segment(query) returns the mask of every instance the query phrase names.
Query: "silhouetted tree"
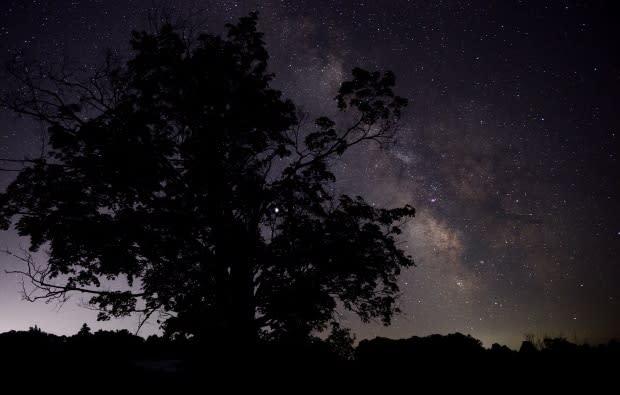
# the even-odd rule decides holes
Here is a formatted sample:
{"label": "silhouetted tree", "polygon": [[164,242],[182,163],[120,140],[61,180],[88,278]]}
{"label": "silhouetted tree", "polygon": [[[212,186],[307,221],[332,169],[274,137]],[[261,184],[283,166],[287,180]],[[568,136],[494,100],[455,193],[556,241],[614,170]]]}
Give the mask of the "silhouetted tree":
{"label": "silhouetted tree", "polygon": [[43,334],[42,330],[35,324],[34,327],[29,327],[29,332],[35,334]]}
{"label": "silhouetted tree", "polygon": [[[268,56],[261,33],[256,30],[256,13],[228,26],[227,37],[204,34],[190,37],[167,22],[152,32],[134,32],[131,39],[133,55],[125,64],[109,57],[102,67],[84,80],[64,72],[48,72],[38,79],[15,63],[8,69],[19,87],[5,98],[5,105],[17,112],[43,122],[47,127],[50,142],[45,156],[10,162],[25,165],[0,199],[0,225],[6,230],[13,222],[20,235],[31,237],[30,251],[49,247],[49,263],[40,267],[28,256],[21,256],[28,268],[17,272],[29,278],[36,289],[26,295],[30,300],[64,298],[71,292],[91,294],[90,303],[100,309],[99,320],[141,312],[146,319],[158,311],[167,334],[232,336],[240,342],[253,342],[259,338],[303,338],[328,326],[338,305],[356,313],[365,321],[377,317],[387,324],[396,310],[397,274],[414,263],[395,243],[403,221],[415,215],[412,206],[390,209],[374,207],[359,197],[335,194],[331,185],[336,179],[329,165],[354,145],[369,142],[389,142],[406,100],[393,94],[394,74],[353,69],[352,80],[342,83],[335,100],[342,114],[335,120],[321,116],[312,124],[301,123],[294,105],[269,86],[274,76],[267,71]],[[110,291],[104,280],[126,279],[129,287]]]}
{"label": "silhouetted tree", "polygon": [[88,336],[92,334],[91,331],[91,329],[85,322],[80,329],[77,334],[77,336]]}
{"label": "silhouetted tree", "polygon": [[490,350],[493,354],[499,355],[503,355],[503,356],[512,354],[513,352],[510,348],[505,345],[501,345],[497,343],[493,343]]}
{"label": "silhouetted tree", "polygon": [[521,345],[519,351],[520,353],[527,354],[532,354],[537,352],[538,350],[534,344],[529,340],[524,340]]}
{"label": "silhouetted tree", "polygon": [[355,337],[348,328],[343,328],[337,323],[333,321],[330,335],[325,340],[333,353],[343,360],[352,360],[354,357],[355,349],[354,347]]}

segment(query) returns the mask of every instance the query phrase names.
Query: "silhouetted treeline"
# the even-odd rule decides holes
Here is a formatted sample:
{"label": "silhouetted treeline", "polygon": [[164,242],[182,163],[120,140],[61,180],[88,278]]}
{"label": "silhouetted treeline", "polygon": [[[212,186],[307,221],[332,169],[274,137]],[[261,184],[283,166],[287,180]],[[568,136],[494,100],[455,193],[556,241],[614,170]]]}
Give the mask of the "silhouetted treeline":
{"label": "silhouetted treeline", "polygon": [[602,356],[620,356],[620,343],[613,339],[609,343],[592,346],[588,344],[575,344],[562,337],[544,338],[536,345],[531,341],[523,341],[518,351],[513,350],[504,345],[495,343],[488,349],[484,348],[480,341],[470,336],[459,333],[446,335],[431,335],[427,337],[413,337],[406,339],[389,339],[380,337],[370,340],[362,340],[356,349],[355,354],[356,361],[366,363],[377,361],[384,363],[404,363],[408,358],[424,356],[425,360],[434,359],[450,359],[454,361],[464,358],[468,359],[477,358],[497,359],[514,357],[519,355],[525,357],[532,356],[540,358],[556,356],[561,357],[597,355]]}
{"label": "silhouetted treeline", "polygon": [[54,364],[45,364],[45,370],[49,373],[70,371],[82,377],[90,371],[126,379],[146,379],[152,383],[158,380],[197,378],[209,373],[217,376],[218,369],[229,370],[232,365],[238,373],[247,368],[255,373],[294,371],[300,376],[313,369],[322,369],[322,373],[336,377],[371,374],[379,377],[400,372],[421,372],[468,373],[482,369],[487,373],[512,375],[527,371],[532,375],[579,370],[583,374],[594,369],[616,366],[620,360],[620,343],[614,340],[600,345],[574,344],[563,338],[545,338],[538,342],[524,341],[518,352],[497,343],[486,349],[478,339],[460,333],[393,340],[379,337],[371,340],[362,340],[355,349],[349,339],[314,339],[303,344],[287,342],[261,344],[255,354],[259,360],[247,361],[226,361],[226,350],[218,349],[216,338],[208,344],[185,338],[165,338],[153,335],[145,339],[124,330],[108,331],[100,330],[93,332],[85,325],[73,336],[59,336],[46,333],[35,326],[27,331],[12,331],[0,334],[0,348],[5,372],[7,367],[32,366],[32,360],[53,360]]}
{"label": "silhouetted treeline", "polygon": [[142,378],[169,378],[182,370],[181,363],[189,357],[189,342],[183,339],[166,339],[156,336],[151,336],[146,339],[135,335],[126,330],[107,331],[101,330],[93,332],[85,324],[78,333],[72,336],[60,336],[47,333],[35,326],[26,331],[11,331],[0,334],[0,366],[3,372],[19,373],[36,372],[37,377],[70,377],[72,381],[89,380],[95,375],[105,375],[120,380],[138,380]]}
{"label": "silhouetted treeline", "polygon": [[561,337],[543,339],[535,344],[525,340],[518,351],[495,343],[489,348],[484,348],[478,339],[458,333],[447,335],[435,335],[396,340],[381,338],[361,341],[355,351],[355,372],[358,377],[378,377],[391,382],[405,382],[404,377],[414,377],[424,383],[433,382],[441,389],[475,388],[482,386],[498,389],[541,390],[540,384],[549,389],[559,390],[584,388],[594,393],[594,388],[604,388],[611,383],[616,383],[617,368],[620,364],[620,344],[616,339],[601,345],[574,344]]}

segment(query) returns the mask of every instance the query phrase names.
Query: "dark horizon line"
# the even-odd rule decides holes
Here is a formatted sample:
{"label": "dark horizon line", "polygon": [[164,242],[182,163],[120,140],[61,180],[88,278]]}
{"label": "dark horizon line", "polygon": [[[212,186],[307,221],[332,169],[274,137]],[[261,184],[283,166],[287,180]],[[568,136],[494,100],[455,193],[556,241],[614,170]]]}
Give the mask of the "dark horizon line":
{"label": "dark horizon line", "polygon": [[[440,338],[444,339],[453,336],[460,336],[478,341],[484,350],[491,350],[496,347],[506,348],[514,352],[518,352],[525,342],[543,344],[545,340],[558,340],[565,341],[569,344],[579,347],[584,346],[595,348],[620,343],[620,336],[609,336],[606,341],[600,341],[589,342],[587,338],[577,342],[577,338],[571,339],[560,332],[556,334],[546,334],[538,335],[534,333],[525,333],[519,345],[520,347],[514,348],[506,344],[501,344],[497,342],[493,342],[490,346],[486,347],[481,339],[469,333],[465,333],[458,331],[443,333],[434,333],[426,335],[412,335],[408,337],[399,337],[379,336],[360,338],[362,339],[354,338],[354,348],[358,348],[361,342],[386,341],[393,342],[413,340],[425,340],[433,338]],[[108,329],[99,328],[101,329],[92,330],[89,334],[104,333],[125,333],[133,337],[139,338],[145,341],[152,337],[165,340],[174,341],[172,338],[167,338],[160,333],[154,333],[146,335],[132,331],[126,328]],[[53,336],[59,338],[71,338],[79,335],[79,330],[72,334],[60,334],[44,330],[36,324],[26,330],[22,329],[11,329],[0,333],[0,337],[5,334],[18,333],[39,333]],[[191,341],[194,337],[188,337],[183,340]],[[89,326],[86,322],[83,325]],[[527,338],[532,335],[532,339]],[[314,338],[324,340],[318,337]]]}

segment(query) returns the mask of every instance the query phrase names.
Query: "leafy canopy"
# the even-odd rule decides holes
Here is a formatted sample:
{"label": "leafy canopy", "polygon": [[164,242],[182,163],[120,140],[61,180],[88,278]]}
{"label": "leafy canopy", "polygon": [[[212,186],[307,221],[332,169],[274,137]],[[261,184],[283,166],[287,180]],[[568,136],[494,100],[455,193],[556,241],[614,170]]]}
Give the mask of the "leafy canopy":
{"label": "leafy canopy", "polygon": [[[269,86],[274,76],[268,73],[268,56],[254,13],[228,26],[225,38],[209,34],[189,37],[169,23],[151,32],[134,32],[131,39],[133,55],[125,64],[110,58],[85,81],[62,71],[38,79],[14,65],[9,71],[22,88],[4,98],[7,107],[47,124],[49,146],[45,156],[20,162],[25,165],[0,199],[0,223],[5,230],[13,223],[21,236],[30,236],[30,249],[49,248],[49,262],[41,268],[26,258],[27,268],[19,272],[30,279],[34,287],[28,296],[31,300],[64,298],[74,291],[92,295],[89,303],[100,310],[100,320],[142,312],[145,319],[157,312],[168,334],[203,335],[215,331],[253,338],[261,337],[304,336],[327,327],[339,305],[358,314],[364,322],[377,317],[387,324],[396,311],[397,275],[414,262],[396,243],[402,222],[415,214],[411,206],[392,209],[373,207],[360,198],[333,193],[335,177],[329,165],[353,146],[363,143],[390,141],[406,100],[394,94],[395,74],[353,69],[352,79],[343,83],[335,99],[343,120],[320,117],[311,125],[300,122],[294,104]],[[127,279],[129,287],[111,291],[108,280]]]}

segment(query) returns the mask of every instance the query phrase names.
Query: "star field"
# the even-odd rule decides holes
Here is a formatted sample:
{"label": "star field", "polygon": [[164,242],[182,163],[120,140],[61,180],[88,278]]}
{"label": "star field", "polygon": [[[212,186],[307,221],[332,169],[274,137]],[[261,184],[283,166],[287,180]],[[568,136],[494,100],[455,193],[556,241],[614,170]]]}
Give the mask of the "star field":
{"label": "star field", "polygon": [[[341,318],[361,338],[377,336],[400,337],[460,331],[480,338],[487,346],[496,341],[515,347],[526,333],[564,335],[571,339],[597,341],[620,336],[620,202],[618,177],[620,73],[616,25],[610,3],[520,1],[502,2],[466,1],[185,1],[167,2],[181,13],[198,14],[205,30],[221,32],[225,23],[258,9],[276,79],[274,85],[312,116],[336,114],[335,91],[354,66],[370,69],[391,69],[397,74],[397,93],[411,100],[396,141],[388,147],[364,146],[335,163],[338,177],[337,188],[383,206],[414,205],[418,216],[406,226],[401,242],[419,265],[401,276],[401,313],[389,328],[373,323],[365,325],[346,315]],[[66,57],[85,67],[93,67],[109,47],[125,54],[130,30],[144,28],[151,1],[57,1],[7,1],[0,17],[0,55],[5,61],[15,49],[40,62],[59,62]],[[20,301],[18,279],[2,274],[0,280],[0,331],[38,325],[53,332],[74,333],[84,321],[94,322],[95,313],[68,303],[58,313],[52,305],[33,305]],[[39,127],[5,112],[0,114],[0,157],[18,157],[40,149]],[[10,231],[0,235],[2,247],[28,243]],[[105,323],[105,327],[135,327],[135,321]],[[4,188],[14,174],[1,173],[0,187]],[[8,268],[17,263],[0,256],[0,265]],[[157,330],[154,323],[146,331]]]}

